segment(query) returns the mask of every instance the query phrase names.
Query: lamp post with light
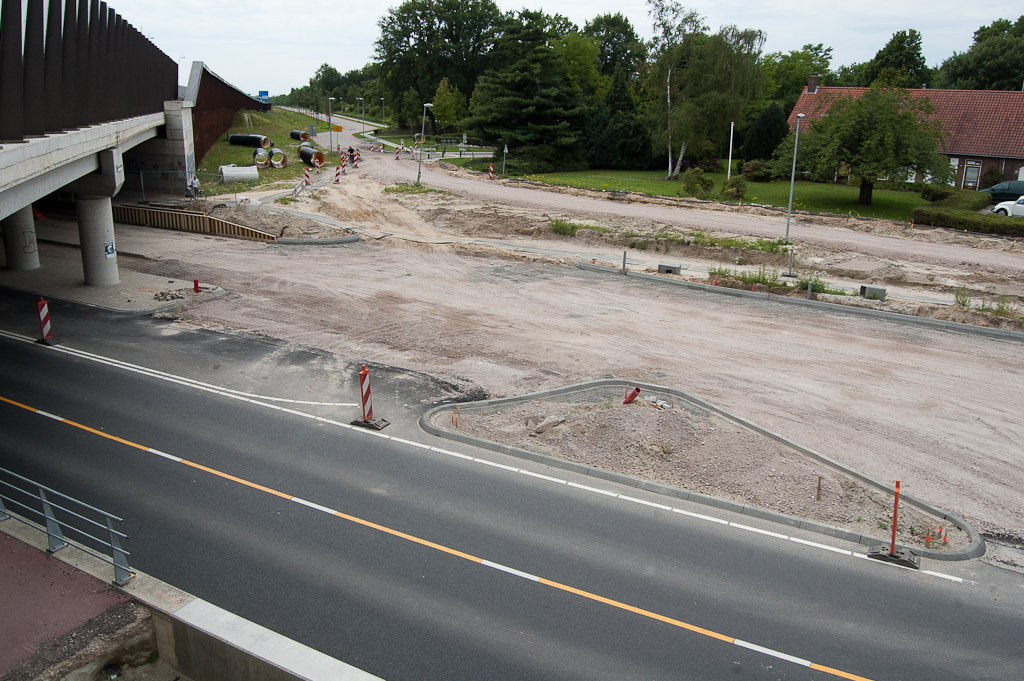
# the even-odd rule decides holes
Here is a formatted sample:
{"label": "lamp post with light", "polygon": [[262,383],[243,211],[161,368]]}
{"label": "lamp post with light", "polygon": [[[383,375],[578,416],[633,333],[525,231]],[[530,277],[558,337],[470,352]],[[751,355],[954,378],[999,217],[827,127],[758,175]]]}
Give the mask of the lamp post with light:
{"label": "lamp post with light", "polygon": [[329,111],[328,115],[329,131],[329,137],[330,151],[334,151],[333,138],[333,128],[332,121],[331,102],[335,101],[336,97],[328,97],[328,103]]}
{"label": "lamp post with light", "polygon": [[798,113],[797,118],[794,148],[794,154],[791,175],[791,185],[788,204],[785,243],[790,245],[790,257],[789,272],[783,275],[789,277],[795,276],[792,271],[793,263],[793,248],[789,241],[789,235],[795,179],[795,172],[799,138],[800,122],[805,117],[805,113]]}
{"label": "lamp post with light", "polygon": [[420,185],[422,163],[423,147],[425,146],[424,142],[425,130],[425,117],[427,110],[433,107],[433,103],[424,103],[423,108],[423,113],[421,125],[420,146],[419,162],[416,185]]}
{"label": "lamp post with light", "polygon": [[361,120],[362,132],[365,133],[365,121],[363,111],[364,111],[363,107],[364,97],[357,97],[357,99],[360,103],[360,116]]}
{"label": "lamp post with light", "polygon": [[384,96],[379,99],[381,100],[382,110],[382,131],[385,127],[386,129],[385,110],[385,105]]}

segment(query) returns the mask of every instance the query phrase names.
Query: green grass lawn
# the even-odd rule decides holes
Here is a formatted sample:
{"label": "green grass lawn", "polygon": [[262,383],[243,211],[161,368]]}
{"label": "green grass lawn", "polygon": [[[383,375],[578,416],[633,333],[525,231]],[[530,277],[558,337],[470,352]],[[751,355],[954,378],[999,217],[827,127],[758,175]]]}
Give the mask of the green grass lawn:
{"label": "green grass lawn", "polygon": [[[856,205],[859,187],[806,182],[796,182],[792,207],[797,210],[908,221],[913,208],[929,203],[917,193],[874,189],[871,207]],[[680,181],[666,182],[664,171],[581,171],[574,172],[527,175],[528,179],[554,184],[610,191],[631,191],[663,196],[685,196]],[[768,183],[748,182],[744,203],[759,203],[785,208],[788,204],[790,184],[786,180]],[[712,200],[724,200],[718,193],[726,176],[725,172],[706,174],[716,182],[711,195]]]}
{"label": "green grass lawn", "polygon": [[[253,147],[231,146],[227,140],[227,134],[259,134],[268,136],[275,146],[283,150],[287,157],[288,164],[284,169],[262,168],[258,170],[260,178],[259,183],[239,183],[236,189],[240,191],[279,181],[287,181],[293,184],[303,175],[304,164],[298,156],[299,140],[291,139],[289,132],[294,129],[307,131],[310,124],[316,124],[319,132],[328,130],[325,122],[316,120],[304,114],[273,108],[270,112],[250,111],[236,113],[231,129],[215,143],[196,166],[204,190],[208,194],[233,190],[219,183],[218,168],[223,165],[253,166]],[[243,113],[248,113],[253,127],[245,127]],[[329,151],[313,144],[322,151]],[[332,162],[329,155],[328,163]]]}

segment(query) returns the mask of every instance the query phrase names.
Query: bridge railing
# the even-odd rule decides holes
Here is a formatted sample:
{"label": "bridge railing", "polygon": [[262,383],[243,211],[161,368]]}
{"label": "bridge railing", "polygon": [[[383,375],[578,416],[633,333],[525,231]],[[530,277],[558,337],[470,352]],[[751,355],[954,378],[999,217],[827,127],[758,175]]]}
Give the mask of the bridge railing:
{"label": "bridge railing", "polygon": [[178,99],[177,64],[105,3],[93,0],[49,0],[45,9],[43,0],[2,0],[0,7],[0,93],[0,144],[21,142],[29,137],[75,129],[103,122],[162,112],[164,101]]}
{"label": "bridge railing", "polygon": [[[48,552],[53,553],[73,543],[76,548],[114,566],[114,583],[124,586],[134,575],[128,565],[128,552],[121,547],[121,540],[129,537],[114,528],[114,523],[121,523],[123,519],[75,499],[6,469],[0,467],[0,521],[11,519],[27,524],[45,532],[48,538]],[[89,546],[102,546],[101,553]],[[80,539],[69,539],[65,533],[74,535]],[[35,522],[28,518],[35,518],[42,522]]]}

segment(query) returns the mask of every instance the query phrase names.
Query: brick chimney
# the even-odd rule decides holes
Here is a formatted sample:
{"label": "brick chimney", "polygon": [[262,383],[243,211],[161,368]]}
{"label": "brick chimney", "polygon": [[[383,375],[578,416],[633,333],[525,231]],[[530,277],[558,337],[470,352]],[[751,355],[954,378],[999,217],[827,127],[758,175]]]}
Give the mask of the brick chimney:
{"label": "brick chimney", "polygon": [[814,94],[818,91],[820,84],[821,78],[817,75],[813,75],[809,77],[807,88],[806,92],[810,94]]}

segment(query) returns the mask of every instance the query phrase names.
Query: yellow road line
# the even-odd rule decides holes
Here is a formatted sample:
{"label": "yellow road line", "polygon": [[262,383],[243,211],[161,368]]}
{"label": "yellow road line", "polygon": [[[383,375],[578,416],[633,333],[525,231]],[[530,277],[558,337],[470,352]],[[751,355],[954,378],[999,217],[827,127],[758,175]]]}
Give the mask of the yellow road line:
{"label": "yellow road line", "polygon": [[[590,592],[544,578],[536,578],[538,583],[619,609],[671,625],[730,644],[739,643],[735,638]],[[467,553],[354,516],[337,511],[324,510],[340,518],[405,540],[479,564],[487,563],[492,567],[505,568]],[[180,463],[211,474],[287,500],[301,501],[296,497],[200,464],[182,459]],[[102,437],[138,449],[149,452],[150,448],[59,417],[52,417],[59,421]],[[805,661],[803,666],[851,681],[871,681],[870,679],[815,663]],[[49,414],[40,410],[0,396],[1,401],[34,413]]]}

